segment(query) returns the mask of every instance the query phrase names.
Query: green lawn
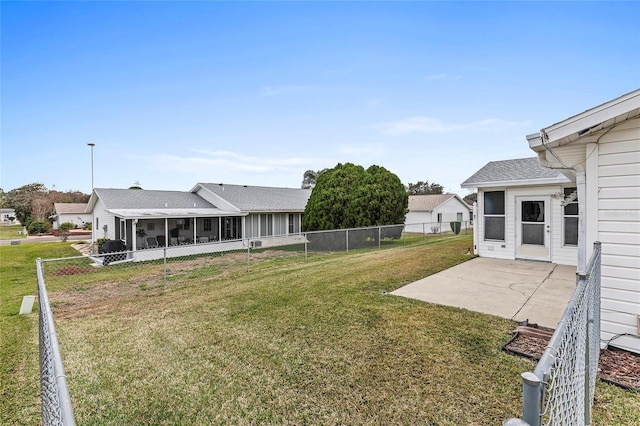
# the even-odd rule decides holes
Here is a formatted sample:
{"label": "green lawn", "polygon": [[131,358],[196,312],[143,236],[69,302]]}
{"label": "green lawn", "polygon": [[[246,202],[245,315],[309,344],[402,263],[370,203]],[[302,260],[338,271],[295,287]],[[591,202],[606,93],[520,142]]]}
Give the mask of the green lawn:
{"label": "green lawn", "polygon": [[[21,233],[23,229],[22,225],[14,225],[8,226],[0,223],[0,240],[4,240],[23,239],[27,236]],[[20,234],[17,233],[20,232]]]}
{"label": "green lawn", "polygon": [[[166,290],[160,285],[156,265],[86,270],[81,264],[75,275],[60,275],[54,264],[46,264],[47,280],[78,424],[430,424],[445,425],[500,424],[505,418],[521,415],[521,372],[534,368],[532,362],[503,353],[500,348],[512,331],[513,323],[496,317],[399,298],[386,294],[399,286],[469,259],[470,236],[413,238],[380,250],[366,250],[333,254],[310,254],[308,261],[297,251],[264,251],[252,260],[252,272],[246,273],[246,254],[238,253],[206,260],[176,261],[169,265],[171,275]],[[34,290],[33,253],[16,254],[32,245],[2,247],[2,343],[12,331],[5,331],[5,321],[23,332],[2,354],[3,399],[0,423],[38,424],[37,391],[37,344],[35,316],[17,318],[20,297]],[[599,383],[593,424],[634,424],[640,415],[639,395]],[[61,242],[40,245],[59,252],[37,255],[57,258],[70,248]],[[4,272],[17,275],[8,282]],[[207,273],[194,274],[195,265]],[[13,305],[5,309],[5,299]]]}
{"label": "green lawn", "polygon": [[0,246],[0,424],[37,424],[40,413],[39,400],[39,372],[37,314],[18,316],[23,295],[36,295],[36,282],[35,259],[39,257],[48,258],[77,255],[68,243],[24,243],[16,246]]}

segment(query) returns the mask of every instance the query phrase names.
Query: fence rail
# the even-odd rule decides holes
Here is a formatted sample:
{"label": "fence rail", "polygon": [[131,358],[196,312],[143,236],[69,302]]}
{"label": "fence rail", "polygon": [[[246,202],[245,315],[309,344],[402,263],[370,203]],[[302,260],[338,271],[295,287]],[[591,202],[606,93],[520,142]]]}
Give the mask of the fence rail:
{"label": "fence rail", "polygon": [[38,258],[36,262],[38,298],[39,324],[40,379],[41,387],[42,420],[44,425],[59,425],[70,426],[75,425],[74,415],[65,375],[50,303],[45,286],[42,264],[42,259]]}
{"label": "fence rail", "polygon": [[[403,244],[411,239],[400,238],[405,234],[404,225],[396,225],[311,232],[290,235],[270,236],[249,239],[198,243],[98,254],[87,244],[82,255],[56,259],[38,259],[36,263],[38,286],[40,321],[40,342],[42,405],[43,425],[74,425],[73,411],[69,394],[45,283],[51,288],[76,288],[83,296],[77,300],[60,302],[72,305],[91,297],[112,297],[95,292],[88,294],[82,290],[84,285],[108,280],[115,284],[115,291],[123,294],[152,290],[161,290],[169,285],[189,284],[193,280],[213,280],[218,276],[232,271],[251,270],[252,265],[263,260],[297,256],[306,259],[308,251],[323,255],[327,252],[346,251],[367,248],[375,249],[394,244]],[[446,235],[427,233],[421,237],[441,239],[455,236],[459,232],[450,232]],[[469,227],[465,224],[456,229],[461,233]]]}
{"label": "fence rail", "polygon": [[600,349],[600,266],[601,250],[600,243],[596,242],[585,275],[578,275],[576,289],[550,341],[534,371],[523,373],[523,419],[511,419],[504,422],[505,426],[529,425],[534,426],[548,425],[559,426],[579,426],[591,424],[591,411],[594,397]]}

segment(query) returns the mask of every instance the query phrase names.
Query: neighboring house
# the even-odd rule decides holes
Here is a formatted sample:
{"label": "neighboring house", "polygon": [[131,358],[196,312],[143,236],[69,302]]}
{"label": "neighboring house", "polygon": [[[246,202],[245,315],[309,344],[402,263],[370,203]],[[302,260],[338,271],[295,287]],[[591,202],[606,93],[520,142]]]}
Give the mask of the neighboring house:
{"label": "neighboring house", "polygon": [[[0,222],[7,225],[17,224],[20,222],[17,222],[16,217],[15,209],[3,208],[1,209],[0,210]],[[13,220],[8,219],[13,217]]]}
{"label": "neighboring house", "polygon": [[60,224],[68,222],[73,224],[78,228],[82,228],[85,223],[92,223],[92,215],[88,213],[85,213],[87,207],[87,203],[54,203],[55,214],[51,217],[53,220],[53,228],[58,230]]}
{"label": "neighboring house", "polygon": [[128,189],[95,188],[88,203],[87,212],[93,216],[93,240],[102,238],[123,240],[129,250],[159,246],[175,246],[194,245],[198,243],[220,242],[233,243],[227,244],[227,248],[244,248],[244,241],[269,236],[283,236],[300,233],[303,211],[312,190],[203,183],[199,183],[189,192]]}
{"label": "neighboring house", "polygon": [[465,202],[457,194],[433,194],[429,195],[409,195],[408,212],[405,219],[405,232],[430,233],[451,232],[450,223],[452,221],[462,222],[462,228],[468,226],[470,219],[470,206]]}
{"label": "neighboring house", "polygon": [[538,133],[527,136],[530,148],[538,154],[537,159],[510,160],[488,164],[461,185],[466,188],[478,188],[477,220],[474,234],[476,253],[488,257],[537,259],[577,265],[577,274],[584,274],[596,240],[602,242],[601,273],[601,340],[617,347],[640,353],[640,89],[545,128]]}
{"label": "neighboring house", "polygon": [[274,236],[294,234],[300,233],[302,228],[302,216],[311,193],[312,189],[302,189],[263,187],[206,183],[199,183],[191,190],[214,205],[222,206],[226,209],[245,214],[242,238],[257,238],[267,236]]}
{"label": "neighboring house", "polygon": [[508,259],[524,259],[546,261],[562,264],[576,265],[577,251],[577,202],[574,197],[577,185],[559,171],[541,167],[536,157],[528,158],[489,162],[460,185],[464,188],[477,188],[478,194],[474,233],[474,252],[481,256]]}

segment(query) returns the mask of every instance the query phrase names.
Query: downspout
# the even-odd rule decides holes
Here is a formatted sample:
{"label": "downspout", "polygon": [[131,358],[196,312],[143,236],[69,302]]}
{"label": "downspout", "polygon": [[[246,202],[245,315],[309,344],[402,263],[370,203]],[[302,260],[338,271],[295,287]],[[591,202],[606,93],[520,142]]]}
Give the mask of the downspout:
{"label": "downspout", "polygon": [[[552,169],[571,170],[575,173],[577,190],[578,206],[578,243],[577,266],[577,275],[586,275],[586,223],[585,219],[586,209],[586,172],[584,166],[580,164],[569,166],[563,163],[553,150],[546,144],[548,137],[544,130],[540,130],[540,134],[542,145],[546,150],[537,153],[539,164],[544,167]],[[552,162],[546,159],[545,152],[547,151],[558,161]]]}

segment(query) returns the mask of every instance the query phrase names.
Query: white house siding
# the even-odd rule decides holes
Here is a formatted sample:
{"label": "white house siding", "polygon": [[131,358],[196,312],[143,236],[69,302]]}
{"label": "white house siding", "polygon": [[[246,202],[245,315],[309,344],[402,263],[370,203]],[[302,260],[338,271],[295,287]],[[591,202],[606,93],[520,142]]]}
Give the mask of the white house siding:
{"label": "white house siding", "polygon": [[[436,232],[451,232],[449,222],[458,220],[458,213],[462,213],[462,222],[466,222],[468,228],[471,215],[469,206],[460,202],[456,197],[452,197],[435,208],[432,212],[426,211],[409,211],[406,216],[405,221],[405,232],[428,233],[432,233],[434,227],[440,230]],[[438,226],[438,215],[441,214],[441,224]],[[461,227],[465,228],[464,223]]]}
{"label": "white house siding", "polygon": [[[598,223],[598,238],[602,243],[602,296],[601,317],[602,339],[606,341],[619,334],[627,333],[638,336],[638,316],[640,316],[640,118],[625,122],[604,135],[597,146],[597,160],[589,163],[597,169]],[[640,341],[639,337],[623,336],[612,341],[612,345],[640,353]],[[587,169],[587,174],[593,171]]]}
{"label": "white house siding", "polygon": [[[553,195],[563,193],[563,187],[559,185],[549,185],[536,187],[519,187],[479,189],[478,194],[478,219],[474,225],[477,230],[478,237],[476,241],[478,255],[482,257],[487,257],[507,259],[517,259],[516,251],[517,237],[516,232],[517,222],[517,197],[540,196],[550,196],[550,262],[569,265],[576,265],[577,259],[577,246],[563,246],[563,211],[560,198]],[[505,241],[484,241],[484,221],[483,217],[484,207],[484,191],[505,191]]]}
{"label": "white house siding", "polygon": [[437,222],[438,214],[442,214],[442,222],[447,224],[452,221],[457,221],[457,217],[458,213],[462,213],[462,221],[465,222],[469,221],[470,215],[470,207],[467,205],[463,205],[457,198],[453,197],[439,206],[433,210],[432,216]]}
{"label": "white house siding", "polygon": [[426,234],[432,232],[430,224],[432,222],[436,222],[432,218],[431,212],[417,211],[409,211],[406,216],[405,221],[405,231],[409,232]]}
{"label": "white house siding", "polygon": [[53,225],[53,229],[59,229],[60,224],[68,222],[73,223],[76,227],[81,228],[85,225],[83,224],[87,222],[91,223],[92,218],[90,214],[78,213],[71,213],[67,214],[62,214],[56,215]]}
{"label": "white house siding", "polygon": [[[115,239],[115,219],[113,215],[108,212],[102,200],[98,199],[93,210],[93,224],[92,229],[94,241],[100,238]],[[104,230],[104,225],[108,226],[106,232]]]}

